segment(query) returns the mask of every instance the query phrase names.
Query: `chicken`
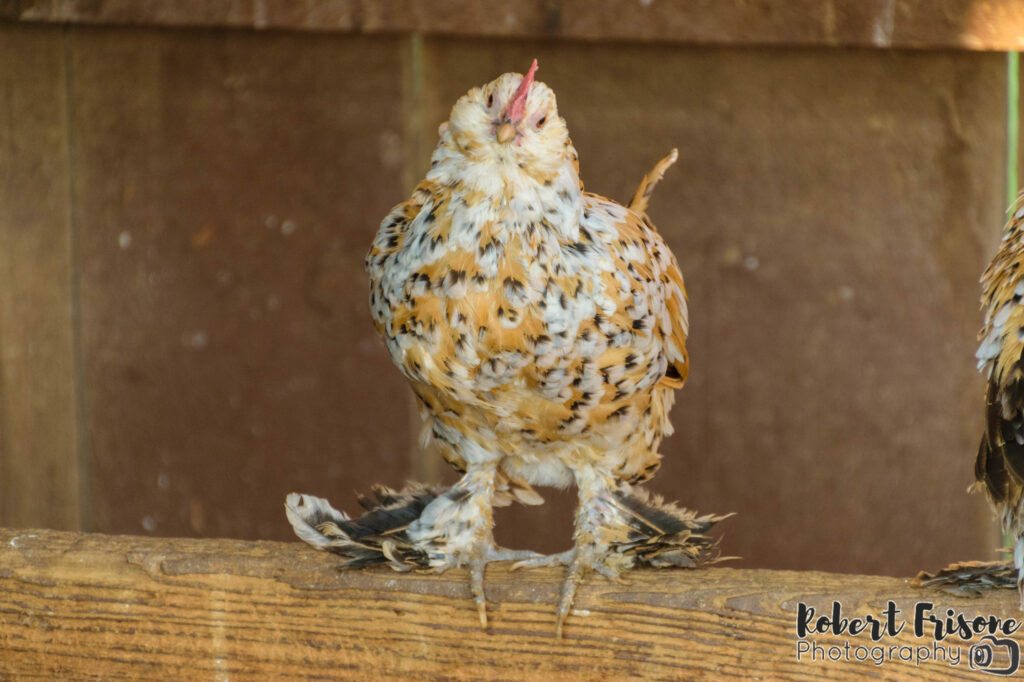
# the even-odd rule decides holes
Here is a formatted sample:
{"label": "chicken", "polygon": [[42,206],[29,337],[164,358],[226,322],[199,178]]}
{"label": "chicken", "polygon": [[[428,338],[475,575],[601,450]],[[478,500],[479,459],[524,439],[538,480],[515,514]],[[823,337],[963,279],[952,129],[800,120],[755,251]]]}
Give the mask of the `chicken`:
{"label": "chicken", "polygon": [[985,311],[984,325],[979,335],[981,342],[977,354],[979,370],[985,371],[987,382],[985,420],[986,424],[975,463],[975,487],[984,490],[1001,521],[1003,531],[1013,538],[1013,560],[1016,570],[1016,584],[1024,605],[1024,509],[1022,505],[1024,490],[1024,354],[1024,249],[1024,207],[1019,199],[996,255],[982,277],[982,305]]}
{"label": "chicken", "polygon": [[[386,562],[396,569],[467,567],[482,628],[487,626],[483,568],[491,561],[516,560],[515,568],[560,564],[569,566],[557,611],[556,632],[559,637],[579,583],[588,568],[612,579],[634,565],[697,566],[717,559],[716,543],[705,534],[722,516],[698,516],[634,488],[659,468],[658,446],[673,431],[667,414],[689,371],[687,298],[677,261],[645,214],[650,192],[676,157],[675,149],[643,180],[628,208],[582,189],[577,155],[551,89],[535,79],[536,59],[525,76],[509,72],[459,98],[444,124],[425,179],[384,219],[366,261],[370,279],[370,307],[376,327],[419,401],[427,435],[462,478],[449,490],[413,485],[400,492],[378,487],[376,502],[361,500],[369,512],[355,521],[319,498],[290,494],[285,507],[297,534],[312,545],[345,555],[350,566]],[[575,484],[578,494],[573,549],[549,557],[495,546],[492,507],[511,503],[542,504],[534,485],[565,487]]]}
{"label": "chicken", "polygon": [[980,345],[976,353],[978,368],[987,377],[985,427],[975,461],[973,490],[984,491],[1001,522],[1003,532],[1013,539],[1013,561],[978,562],[974,561],[956,563],[934,574],[923,572],[916,577],[916,583],[960,594],[974,594],[992,588],[1016,587],[1024,605],[1024,437],[1024,291],[1024,194],[1011,209],[1013,214],[1005,230],[997,253],[981,277],[984,323],[979,335]]}

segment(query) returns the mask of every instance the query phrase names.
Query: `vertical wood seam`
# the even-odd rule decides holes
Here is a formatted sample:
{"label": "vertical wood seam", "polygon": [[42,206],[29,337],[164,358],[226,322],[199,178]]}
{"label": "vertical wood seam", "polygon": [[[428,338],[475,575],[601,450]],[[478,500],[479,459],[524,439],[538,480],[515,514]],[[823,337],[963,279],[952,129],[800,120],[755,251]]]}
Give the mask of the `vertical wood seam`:
{"label": "vertical wood seam", "polygon": [[71,460],[77,468],[78,530],[91,531],[93,527],[90,472],[91,468],[87,423],[85,355],[81,309],[81,265],[79,235],[77,220],[75,187],[76,155],[74,115],[73,53],[72,42],[75,28],[65,25],[62,36],[64,63],[64,102],[66,157],[68,168],[66,189],[68,193],[67,210],[69,261],[69,306],[71,333],[72,371],[72,416],[74,433],[75,455]]}
{"label": "vertical wood seam", "polygon": [[1007,192],[1006,203],[1008,207],[1015,202],[1019,189],[1019,171],[1018,164],[1019,140],[1019,52],[1007,52],[1007,151],[1006,155],[1007,173]]}
{"label": "vertical wood seam", "polygon": [[[410,195],[422,175],[423,158],[426,142],[424,127],[425,101],[425,49],[423,35],[417,31],[409,34],[403,42],[403,134],[405,139],[402,178],[404,196]],[[419,440],[423,424],[415,398],[409,393],[407,397],[410,441],[408,446],[409,450],[410,474],[414,480],[433,483],[440,479],[439,458],[432,448],[424,448]]]}

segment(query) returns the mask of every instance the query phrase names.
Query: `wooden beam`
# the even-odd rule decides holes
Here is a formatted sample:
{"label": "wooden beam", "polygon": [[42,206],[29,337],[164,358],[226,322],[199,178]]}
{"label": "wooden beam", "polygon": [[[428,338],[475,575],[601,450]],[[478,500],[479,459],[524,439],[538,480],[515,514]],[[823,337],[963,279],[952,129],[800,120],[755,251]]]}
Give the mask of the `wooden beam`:
{"label": "wooden beam", "polygon": [[[931,601],[940,619],[949,607],[973,615],[1019,617],[1015,594],[1004,591],[973,600],[918,590],[902,579],[818,573],[719,568],[630,572],[623,586],[590,575],[582,588],[562,642],[553,639],[554,602],[563,572],[549,569],[512,573],[499,564],[487,572],[490,626],[482,633],[469,599],[465,572],[399,574],[385,568],[338,572],[336,558],[298,543],[171,539],[0,529],[0,677],[40,676],[53,678],[116,677],[178,679],[311,677],[432,679],[625,678],[671,679],[757,675],[774,679],[853,679],[865,675],[942,679],[970,673],[966,657],[957,668],[946,661],[886,661],[880,666],[851,659],[832,662],[797,660],[796,620],[800,602],[830,615],[833,601],[841,602],[846,618],[882,613],[890,599],[900,610],[899,620],[911,620],[916,602]],[[882,639],[880,646],[932,647],[932,638],[916,639],[909,624],[898,637]],[[837,637],[827,633],[814,640],[824,647],[874,646],[867,637]],[[941,644],[967,650],[970,643],[951,637]]]}
{"label": "wooden beam", "polygon": [[609,40],[692,44],[842,46],[1016,50],[1024,43],[1024,4],[1018,0],[980,2],[965,0],[661,0],[652,3],[629,0],[484,0],[308,0],[299,4],[291,0],[245,0],[210,2],[171,0],[80,2],[76,0],[17,0],[0,4],[0,19],[79,24],[226,27],[258,29],[281,29],[357,33],[419,32],[424,34],[538,39]]}
{"label": "wooden beam", "polygon": [[40,525],[67,530],[82,529],[84,502],[80,493],[83,473],[80,468],[78,381],[75,357],[73,230],[69,175],[70,149],[64,36],[58,30],[0,25],[0,166],[0,482],[0,525]]}

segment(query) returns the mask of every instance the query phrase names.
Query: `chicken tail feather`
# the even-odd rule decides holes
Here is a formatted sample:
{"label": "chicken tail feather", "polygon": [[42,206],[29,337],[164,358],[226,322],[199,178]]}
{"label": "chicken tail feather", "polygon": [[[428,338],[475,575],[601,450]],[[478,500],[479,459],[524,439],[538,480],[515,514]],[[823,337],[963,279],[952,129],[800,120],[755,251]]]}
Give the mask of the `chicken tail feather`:
{"label": "chicken tail feather", "polygon": [[668,168],[672,166],[678,158],[678,150],[673,148],[670,153],[656,164],[656,165],[642,180],[628,206],[632,210],[639,214],[645,214],[651,196],[655,187],[663,177]]}

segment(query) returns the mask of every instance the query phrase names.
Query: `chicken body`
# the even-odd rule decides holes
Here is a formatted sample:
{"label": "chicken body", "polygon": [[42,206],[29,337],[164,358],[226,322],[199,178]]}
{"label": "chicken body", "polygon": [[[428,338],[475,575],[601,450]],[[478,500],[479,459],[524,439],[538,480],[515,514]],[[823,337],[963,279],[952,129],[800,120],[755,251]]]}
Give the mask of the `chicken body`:
{"label": "chicken body", "polygon": [[474,197],[440,166],[386,222],[369,258],[374,318],[392,356],[420,400],[429,430],[447,460],[458,469],[494,462],[509,479],[544,485],[566,486],[573,482],[577,463],[593,462],[622,479],[634,479],[658,465],[657,446],[670,427],[666,414],[687,370],[685,351],[686,309],[679,269],[659,236],[634,213],[605,199],[580,192],[578,186],[529,186],[512,196]]}
{"label": "chicken body", "polygon": [[503,108],[524,78],[508,73],[482,89],[473,89],[456,104],[432,159],[431,170],[408,201],[396,207],[384,221],[367,259],[373,317],[390,353],[422,403],[424,417],[445,458],[459,470],[492,464],[505,482],[568,486],[582,469],[595,468],[618,480],[636,479],[652,472],[658,462],[657,446],[671,428],[666,414],[688,371],[685,344],[688,322],[683,282],[673,255],[644,216],[599,196],[583,193],[577,170],[577,158],[550,90],[538,81],[531,84],[515,138],[498,140]]}
{"label": "chicken body", "polygon": [[[410,492],[404,499],[417,499],[415,519],[402,528],[402,548],[385,538],[383,551],[397,568],[410,561],[439,569],[467,565],[482,624],[486,623],[482,573],[488,560],[520,559],[519,567],[567,563],[569,570],[558,609],[558,634],[586,568],[611,577],[636,564],[693,566],[709,559],[709,544],[702,534],[718,517],[701,518],[633,491],[631,485],[649,478],[660,465],[659,444],[671,431],[668,412],[688,373],[686,296],[676,260],[645,214],[649,192],[675,157],[674,151],[645,179],[629,207],[583,191],[576,154],[550,88],[533,79],[536,61],[526,76],[508,73],[458,99],[441,131],[428,174],[407,201],[395,207],[382,223],[367,259],[372,317],[392,357],[420,401],[426,434],[463,478],[447,492]],[[511,503],[542,504],[532,485],[565,487],[576,484],[579,498],[572,551],[548,557],[496,548],[492,536],[492,506]],[[288,513],[301,537],[328,549],[321,528],[342,529],[346,540],[364,533],[316,497],[305,512],[294,505]],[[404,509],[400,493],[384,492],[393,510]]]}

